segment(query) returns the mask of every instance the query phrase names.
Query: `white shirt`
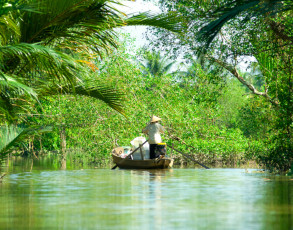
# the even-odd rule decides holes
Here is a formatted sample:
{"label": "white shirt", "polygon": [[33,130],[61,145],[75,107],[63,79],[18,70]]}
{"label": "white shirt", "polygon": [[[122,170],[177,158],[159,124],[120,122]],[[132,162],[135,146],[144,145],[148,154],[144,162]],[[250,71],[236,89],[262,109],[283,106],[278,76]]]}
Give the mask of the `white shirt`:
{"label": "white shirt", "polygon": [[162,134],[165,130],[163,126],[158,123],[150,123],[150,124],[146,126],[143,130],[143,134],[144,133],[148,134],[149,138],[148,142],[150,143],[148,144],[154,144],[161,143],[162,141],[160,134],[161,132]]}

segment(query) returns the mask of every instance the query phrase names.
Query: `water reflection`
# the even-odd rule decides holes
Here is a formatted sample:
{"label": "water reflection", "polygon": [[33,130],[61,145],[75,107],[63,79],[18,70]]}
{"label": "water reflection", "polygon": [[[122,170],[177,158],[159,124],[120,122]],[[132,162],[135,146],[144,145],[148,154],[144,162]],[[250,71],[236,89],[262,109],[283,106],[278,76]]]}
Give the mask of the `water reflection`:
{"label": "water reflection", "polygon": [[10,163],[15,170],[9,172],[0,186],[0,229],[141,229],[229,229],[292,229],[292,191],[293,182],[290,177],[271,176],[260,173],[247,173],[243,170],[237,169],[213,169],[209,170],[199,169],[143,170],[121,170],[99,169],[75,170],[49,170],[46,165],[44,170],[39,170],[41,166],[34,163],[31,170],[31,162],[26,165],[25,171],[17,170],[17,162]]}
{"label": "water reflection", "polygon": [[279,229],[293,229],[293,220],[292,216],[293,212],[292,200],[293,196],[291,191],[293,187],[293,181],[291,178],[278,176],[273,176],[268,178],[264,178],[267,183],[265,194],[266,197],[270,197],[270,199],[266,200],[266,215],[273,217],[267,220],[267,226],[279,226]]}
{"label": "water reflection", "polygon": [[169,212],[166,210],[164,210],[164,195],[163,193],[165,184],[172,175],[173,169],[166,169],[164,170],[132,170],[131,175],[135,177],[140,176],[138,177],[143,178],[143,181],[138,184],[140,185],[133,187],[137,190],[141,192],[139,201],[141,205],[140,204],[139,212],[141,216],[149,219],[144,224],[143,229],[163,229],[164,223],[166,220],[166,214]]}

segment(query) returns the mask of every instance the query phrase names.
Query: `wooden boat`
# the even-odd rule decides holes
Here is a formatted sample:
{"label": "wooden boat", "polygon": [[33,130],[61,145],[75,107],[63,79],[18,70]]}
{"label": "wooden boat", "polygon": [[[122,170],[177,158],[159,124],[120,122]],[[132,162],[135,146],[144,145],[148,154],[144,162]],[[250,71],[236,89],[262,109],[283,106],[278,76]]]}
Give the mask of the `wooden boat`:
{"label": "wooden boat", "polygon": [[119,168],[124,169],[162,169],[171,168],[173,164],[173,159],[165,157],[166,156],[161,156],[158,158],[153,159],[149,159],[133,160],[129,158],[124,158],[121,156],[125,155],[124,152],[124,148],[122,147],[117,147],[112,151],[112,155],[113,161]]}

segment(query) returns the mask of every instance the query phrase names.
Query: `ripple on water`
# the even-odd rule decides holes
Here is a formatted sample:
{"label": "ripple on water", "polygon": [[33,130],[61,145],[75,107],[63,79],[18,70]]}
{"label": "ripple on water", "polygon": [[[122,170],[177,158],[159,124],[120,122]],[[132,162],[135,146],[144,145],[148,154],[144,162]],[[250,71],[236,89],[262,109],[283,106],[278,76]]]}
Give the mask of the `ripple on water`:
{"label": "ripple on water", "polygon": [[31,223],[44,229],[158,229],[272,229],[280,227],[288,230],[292,224],[292,185],[291,181],[273,177],[269,178],[270,182],[265,181],[268,175],[257,173],[247,173],[242,169],[213,169],[209,170],[197,169],[176,169],[156,171],[152,170],[127,170],[87,169],[89,170],[43,171],[36,171],[11,174],[5,178],[5,182],[1,185],[0,214],[0,226],[6,226],[6,229],[33,229]]}

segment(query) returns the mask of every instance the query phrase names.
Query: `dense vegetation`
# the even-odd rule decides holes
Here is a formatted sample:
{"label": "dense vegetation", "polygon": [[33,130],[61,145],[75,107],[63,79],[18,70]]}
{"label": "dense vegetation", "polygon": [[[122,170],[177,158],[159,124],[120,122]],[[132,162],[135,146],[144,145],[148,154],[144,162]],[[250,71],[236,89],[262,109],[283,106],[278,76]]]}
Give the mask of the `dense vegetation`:
{"label": "dense vegetation", "polygon": [[[99,52],[103,58],[87,54],[94,54],[96,50],[86,53],[82,63],[86,63],[89,72],[82,74],[84,96],[89,89],[99,90],[99,87],[90,88],[94,84],[99,86],[107,81],[107,87],[102,88],[108,97],[95,97],[109,104],[112,108],[91,97],[78,96],[80,85],[74,85],[75,81],[69,80],[73,87],[65,88],[67,94],[72,90],[72,96],[59,92],[55,96],[46,94],[35,102],[29,104],[29,111],[19,113],[14,110],[9,110],[13,103],[6,103],[7,107],[2,107],[2,124],[14,122],[19,127],[51,127],[53,131],[41,130],[47,133],[28,132],[30,139],[16,147],[30,153],[34,153],[68,149],[74,153],[74,161],[98,163],[108,163],[110,159],[109,151],[116,145],[129,145],[131,140],[141,134],[141,130],[148,122],[151,115],[162,116],[162,123],[167,130],[163,137],[165,141],[185,152],[192,153],[203,162],[211,164],[219,163],[237,165],[253,159],[270,170],[286,171],[290,168],[293,157],[292,138],[292,59],[292,12],[291,1],[254,1],[252,6],[248,1],[176,1],[160,0],[162,10],[179,12],[189,24],[189,29],[178,38],[168,32],[154,29],[151,43],[153,51],[148,49],[132,55],[127,52],[127,45],[115,42],[116,51],[110,52]],[[34,85],[18,85],[22,92],[34,97]],[[174,61],[180,55],[184,56],[184,63],[180,65]],[[60,86],[53,81],[52,85],[54,89]],[[10,74],[11,67],[2,69]],[[63,57],[69,62],[72,55]],[[246,61],[248,68],[241,68]],[[13,121],[17,113],[17,124]],[[32,68],[30,72],[35,73],[36,69]],[[161,36],[165,39],[153,39]],[[71,65],[74,71],[80,71]],[[58,52],[63,47],[57,46]],[[37,89],[43,89],[39,84]],[[3,95],[3,101],[8,95]]]}
{"label": "dense vegetation", "polygon": [[[264,102],[249,97],[244,87],[236,81],[232,79],[224,81],[220,78],[216,78],[216,73],[204,71],[198,63],[193,68],[196,73],[196,82],[192,76],[180,78],[176,75],[171,74],[161,77],[143,76],[135,63],[131,61],[133,57],[121,50],[104,61],[103,65],[98,66],[101,71],[98,80],[107,80],[112,85],[120,89],[125,95],[126,102],[124,107],[127,118],[95,100],[89,98],[69,96],[59,96],[42,101],[42,114],[30,115],[25,119],[32,125],[54,125],[54,131],[34,137],[29,145],[29,151],[38,153],[41,148],[43,152],[61,149],[61,132],[65,128],[66,136],[66,146],[73,154],[73,161],[80,163],[104,164],[109,162],[110,156],[109,152],[116,145],[130,145],[130,141],[136,137],[142,135],[141,130],[149,121],[151,115],[156,114],[163,118],[162,124],[166,127],[167,131],[163,136],[163,140],[186,153],[194,153],[203,163],[214,165],[218,163],[231,166],[236,166],[255,157],[256,150],[263,150],[263,142],[256,139],[257,132],[267,133],[269,122],[260,116],[256,117],[252,114],[255,110],[254,105]],[[259,119],[265,120],[256,131],[253,124],[260,123]]]}
{"label": "dense vegetation", "polygon": [[[171,1],[167,0],[159,0],[163,10],[180,12],[189,19],[189,28],[188,33],[184,34],[180,41],[173,36],[162,31],[154,31],[155,35],[163,38],[164,45],[152,39],[153,48],[162,47],[175,56],[184,55],[187,61],[195,57],[200,58],[202,63],[208,62],[216,66],[222,67],[233,78],[237,79],[259,102],[258,104],[250,102],[250,106],[243,108],[240,112],[248,112],[251,107],[250,116],[256,117],[254,131],[249,133],[256,140],[262,140],[266,147],[261,152],[258,148],[255,153],[262,164],[268,168],[283,171],[288,170],[291,166],[293,154],[292,142],[292,121],[293,117],[292,88],[292,17],[293,1],[250,1],[244,0],[222,1],[197,1],[193,2],[182,0]],[[248,63],[249,69],[240,73],[239,66],[245,62]],[[269,120],[270,124],[264,133],[262,129],[264,120]],[[240,119],[238,124],[244,124]],[[249,72],[255,72],[252,76]],[[244,134],[248,134],[246,130]]]}
{"label": "dense vegetation", "polygon": [[41,1],[35,0],[5,0],[0,2],[0,24],[1,28],[0,37],[0,114],[1,134],[0,151],[2,156],[8,154],[11,148],[27,137],[50,131],[51,126],[36,126],[27,119],[27,115],[43,113],[41,102],[55,96],[78,95],[94,98],[104,102],[113,109],[124,114],[121,104],[122,94],[113,87],[109,87],[105,82],[97,81],[97,64],[114,49],[118,47],[117,33],[114,29],[124,26],[139,25],[147,25],[160,27],[175,32],[181,32],[180,18],[173,14],[152,15],[148,13],[137,14],[129,17],[115,8],[120,5],[119,1],[105,0],[86,0],[82,1],[76,0],[45,0]]}

